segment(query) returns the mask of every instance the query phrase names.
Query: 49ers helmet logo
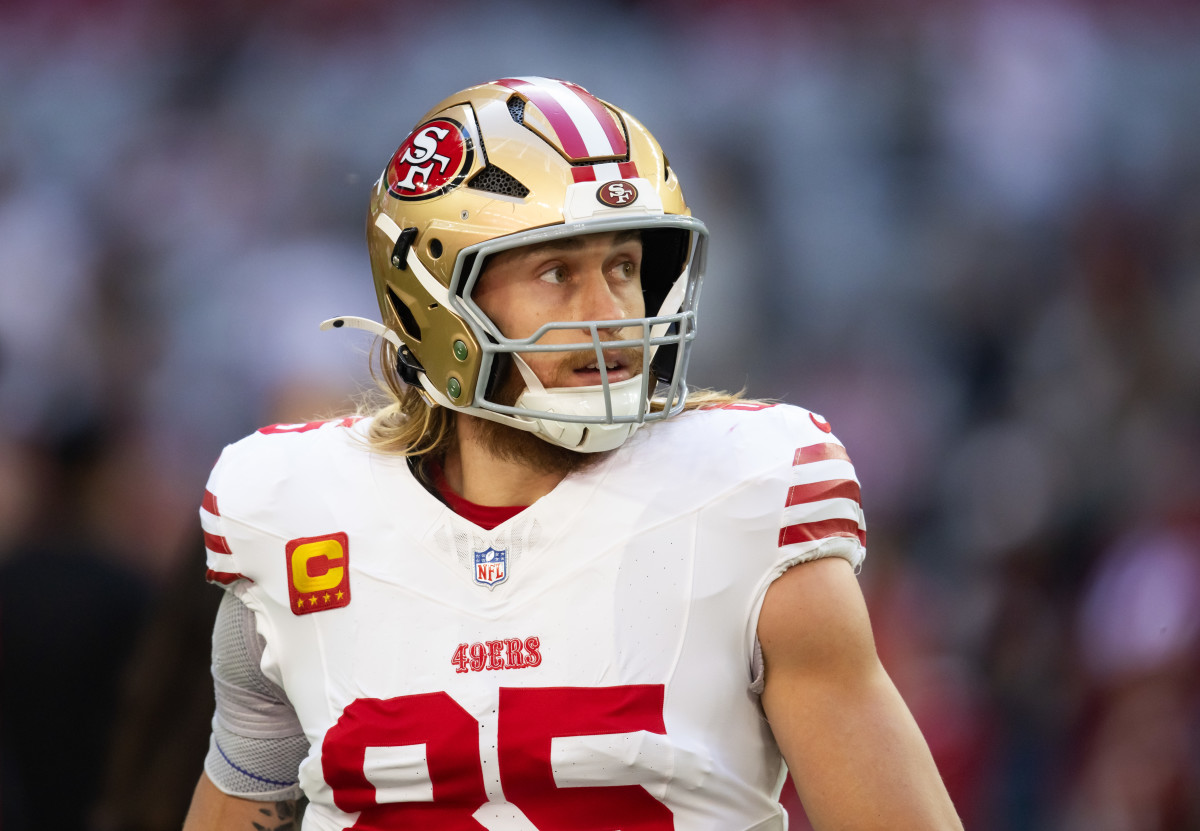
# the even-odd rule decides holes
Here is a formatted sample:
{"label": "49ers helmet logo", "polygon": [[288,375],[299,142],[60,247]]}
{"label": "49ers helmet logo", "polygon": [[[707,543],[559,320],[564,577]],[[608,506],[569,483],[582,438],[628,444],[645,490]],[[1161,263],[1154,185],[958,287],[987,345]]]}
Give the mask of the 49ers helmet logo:
{"label": "49ers helmet logo", "polygon": [[473,159],[473,143],[462,125],[450,118],[437,118],[418,127],[397,150],[388,165],[385,174],[389,195],[404,200],[421,200],[436,196],[458,185],[470,170]]}
{"label": "49ers helmet logo", "polygon": [[632,204],[638,198],[638,192],[635,186],[628,181],[619,180],[603,184],[595,195],[600,202],[611,207],[622,207]]}

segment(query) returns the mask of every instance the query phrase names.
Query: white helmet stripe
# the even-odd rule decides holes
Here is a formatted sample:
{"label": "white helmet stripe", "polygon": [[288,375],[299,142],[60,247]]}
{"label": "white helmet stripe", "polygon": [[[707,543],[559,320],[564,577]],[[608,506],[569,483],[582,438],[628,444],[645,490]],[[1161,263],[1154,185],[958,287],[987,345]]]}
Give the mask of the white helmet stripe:
{"label": "white helmet stripe", "polygon": [[600,102],[580,87],[542,78],[523,77],[504,79],[497,82],[518,92],[535,105],[547,119],[566,153],[573,159],[601,157],[624,157],[628,153],[626,141],[612,117]]}

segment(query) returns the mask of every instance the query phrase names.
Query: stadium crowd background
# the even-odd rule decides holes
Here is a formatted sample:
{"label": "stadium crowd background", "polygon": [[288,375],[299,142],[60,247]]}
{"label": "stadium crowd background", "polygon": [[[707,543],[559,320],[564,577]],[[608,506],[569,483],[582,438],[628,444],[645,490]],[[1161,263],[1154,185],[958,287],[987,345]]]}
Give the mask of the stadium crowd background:
{"label": "stadium crowd background", "polygon": [[4,829],[176,829],[207,741],[209,617],[219,591],[205,586],[196,512],[204,479],[221,446],[260,425],[343,412],[366,378],[363,339],[317,332],[317,321],[339,313],[375,315],[362,231],[367,189],[416,118],[444,94],[482,80],[519,73],[566,77],[636,113],[660,139],[714,238],[693,381],[801,403],[827,416],[855,459],[865,493],[870,552],[863,574],[882,655],[926,733],[969,829],[1139,831],[1200,828],[1200,8],[1189,2],[838,2],[536,2],[6,0],[0,7],[0,817]]}

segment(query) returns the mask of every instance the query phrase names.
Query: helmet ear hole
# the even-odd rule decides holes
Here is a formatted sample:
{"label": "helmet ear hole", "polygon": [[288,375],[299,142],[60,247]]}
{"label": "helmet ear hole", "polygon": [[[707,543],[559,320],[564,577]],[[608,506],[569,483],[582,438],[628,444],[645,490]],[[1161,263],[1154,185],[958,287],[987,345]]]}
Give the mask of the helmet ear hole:
{"label": "helmet ear hole", "polygon": [[415,341],[421,341],[422,333],[421,329],[410,309],[392,289],[388,286],[387,293],[390,303],[405,334]]}
{"label": "helmet ear hole", "polygon": [[440,240],[436,238],[434,238],[429,241],[428,250],[431,257],[435,259],[440,258],[443,252],[443,246]]}

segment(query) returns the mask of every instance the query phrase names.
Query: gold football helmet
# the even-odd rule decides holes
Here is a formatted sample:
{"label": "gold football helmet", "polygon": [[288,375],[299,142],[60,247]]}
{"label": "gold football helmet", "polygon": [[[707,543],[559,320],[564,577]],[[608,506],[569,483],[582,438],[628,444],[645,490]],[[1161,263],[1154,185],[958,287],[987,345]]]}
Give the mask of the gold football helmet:
{"label": "gold football helmet", "polygon": [[[326,328],[347,325],[375,332],[394,344],[400,377],[421,389],[428,402],[531,431],[546,440],[585,453],[618,447],[640,424],[679,413],[687,393],[685,374],[694,336],[707,233],[704,224],[690,215],[675,174],[653,136],[629,114],[568,82],[535,77],[500,79],[453,94],[428,112],[395,152],[373,189],[366,236],[383,326],[360,318],[338,317],[323,324]],[[523,340],[508,338],[472,300],[472,291],[492,254],[557,238],[632,229],[639,231],[643,246],[642,285],[647,317],[612,321],[554,321]],[[534,351],[595,351],[601,382],[597,386],[544,389],[520,355]],[[609,383],[602,349],[627,348],[642,349],[642,369],[634,378]],[[527,386],[514,405],[495,400],[505,374],[518,370]],[[590,342],[550,346],[537,343],[548,330],[590,330]],[[600,331],[617,327],[641,331],[634,339],[601,342]]]}

